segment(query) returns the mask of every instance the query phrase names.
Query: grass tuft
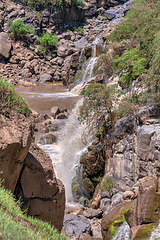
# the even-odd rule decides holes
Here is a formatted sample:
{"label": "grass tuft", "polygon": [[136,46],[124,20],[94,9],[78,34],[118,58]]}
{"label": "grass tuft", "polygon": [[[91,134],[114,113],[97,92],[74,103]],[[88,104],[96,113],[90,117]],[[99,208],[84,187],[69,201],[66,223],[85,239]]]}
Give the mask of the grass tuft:
{"label": "grass tuft", "polygon": [[29,116],[30,110],[30,109],[27,103],[21,95],[16,92],[13,86],[1,78],[0,79],[0,97],[1,101],[0,105],[0,109],[7,107],[16,111],[17,112],[24,114],[25,116]]}

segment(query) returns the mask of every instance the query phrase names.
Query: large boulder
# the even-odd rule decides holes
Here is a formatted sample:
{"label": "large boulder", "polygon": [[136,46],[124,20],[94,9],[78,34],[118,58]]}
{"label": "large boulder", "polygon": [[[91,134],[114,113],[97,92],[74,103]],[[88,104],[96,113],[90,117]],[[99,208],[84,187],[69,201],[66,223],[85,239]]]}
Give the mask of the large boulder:
{"label": "large boulder", "polygon": [[129,115],[127,116],[126,116],[118,120],[115,125],[115,137],[118,138],[122,138],[124,135],[129,133],[129,134],[133,133],[135,124],[135,120],[134,116],[130,115]]}
{"label": "large boulder", "polygon": [[17,188],[21,189],[22,195],[21,197],[26,201],[29,215],[36,217],[44,221],[48,221],[56,228],[61,231],[63,224],[64,213],[65,205],[65,192],[64,187],[60,180],[56,179],[52,164],[51,158],[36,145],[32,145],[29,152],[26,157],[25,162]]}
{"label": "large boulder", "polygon": [[11,40],[8,35],[7,33],[1,32],[0,35],[0,59],[3,58],[8,59],[10,56],[11,49],[12,47]]}
{"label": "large boulder", "polygon": [[132,234],[132,239],[149,239],[149,237],[151,233],[151,229],[158,224],[160,217],[160,196],[158,192],[157,191],[157,179],[150,177],[145,177],[140,180],[140,182],[139,189],[137,197],[133,202],[132,207],[125,215],[125,217],[128,223],[131,228]]}
{"label": "large boulder", "polygon": [[24,163],[24,160],[28,152],[32,139],[34,131],[34,120],[31,113],[29,117],[27,117],[22,114],[18,114],[13,111],[10,110],[10,112],[5,112],[0,114],[0,120],[1,124],[0,131],[0,172],[2,172],[1,176],[0,176],[3,180],[4,178],[3,184],[5,188],[9,189],[13,193],[15,189],[21,171]]}
{"label": "large boulder", "polygon": [[90,223],[87,219],[82,216],[77,216],[73,214],[66,214],[64,218],[64,227],[66,236],[71,238],[78,239],[82,236],[86,234],[90,234],[91,232],[91,227]]}

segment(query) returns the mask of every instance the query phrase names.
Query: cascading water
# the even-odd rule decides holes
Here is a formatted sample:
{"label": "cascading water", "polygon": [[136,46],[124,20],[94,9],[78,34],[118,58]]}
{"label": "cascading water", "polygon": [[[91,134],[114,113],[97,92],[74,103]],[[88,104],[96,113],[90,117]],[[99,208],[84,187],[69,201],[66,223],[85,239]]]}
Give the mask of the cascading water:
{"label": "cascading water", "polygon": [[[57,144],[40,146],[52,158],[54,169],[58,178],[62,181],[65,187],[66,197],[66,202],[71,204],[72,200],[72,191],[71,187],[72,183],[72,179],[76,176],[76,167],[79,164],[81,155],[87,151],[87,146],[93,141],[94,133],[89,133],[87,141],[85,146],[82,141],[82,135],[85,129],[85,124],[80,124],[78,120],[79,107],[83,104],[83,98],[77,102],[75,107],[72,111],[65,125],[59,133],[59,138]],[[92,55],[90,59],[84,74],[80,82],[70,93],[79,95],[78,94],[83,87],[92,79],[93,69],[94,65],[96,61],[96,44],[102,41],[101,37],[97,37],[92,44]]]}
{"label": "cascading water", "polygon": [[[76,86],[74,86],[74,88],[70,91],[75,94],[76,93],[80,93],[84,86],[93,79],[93,69],[95,64],[97,60],[96,53],[96,45],[100,43],[103,44],[102,36],[100,35],[96,36],[96,37],[92,43],[92,44],[87,45],[86,47],[91,46],[92,48],[91,54],[91,58],[89,60],[87,64],[87,66],[83,75],[82,78],[76,81]],[[83,48],[80,55],[80,60],[83,56],[84,52],[84,48]]]}

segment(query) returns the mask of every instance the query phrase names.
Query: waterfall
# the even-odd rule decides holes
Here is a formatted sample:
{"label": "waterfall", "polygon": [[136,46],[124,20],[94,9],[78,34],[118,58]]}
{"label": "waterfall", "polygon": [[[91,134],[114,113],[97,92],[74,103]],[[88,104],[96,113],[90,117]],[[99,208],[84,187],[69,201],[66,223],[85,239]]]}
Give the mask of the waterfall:
{"label": "waterfall", "polygon": [[[71,183],[73,178],[76,174],[76,167],[79,163],[81,155],[85,152],[87,151],[87,146],[85,146],[82,142],[82,135],[85,128],[85,124],[80,124],[77,118],[78,116],[79,108],[82,104],[83,99],[79,100],[69,117],[67,122],[64,128],[61,130],[60,135],[60,139],[57,144],[61,150],[61,158],[55,165],[54,158],[53,159],[54,168],[56,172],[57,177],[62,181],[65,187],[66,195],[66,201],[71,203],[72,199],[72,194]],[[88,144],[91,142],[92,138],[88,138]]]}
{"label": "waterfall", "polygon": [[113,240],[131,240],[131,230],[127,222],[125,221],[118,229],[116,236],[111,239]]}
{"label": "waterfall", "polygon": [[[71,92],[75,94],[76,93],[80,93],[87,83],[94,79],[93,73],[93,69],[95,64],[97,60],[96,53],[96,45],[100,43],[103,44],[102,35],[97,35],[99,36],[96,36],[92,43],[92,44],[87,45],[86,47],[90,46],[92,47],[91,56],[89,60],[88,61],[87,66],[85,66],[85,70],[83,75],[82,75],[81,79],[77,79],[76,84],[72,89]],[[79,62],[80,62],[83,57],[84,51],[85,48],[83,48],[80,55]],[[83,71],[83,68],[82,69]]]}
{"label": "waterfall", "polygon": [[[57,143],[50,145],[46,145],[40,146],[52,159],[54,169],[56,173],[57,178],[63,182],[65,188],[66,196],[66,202],[71,204],[72,200],[72,180],[76,175],[76,169],[79,164],[81,155],[87,151],[87,147],[94,139],[95,134],[92,131],[88,134],[85,145],[82,141],[82,136],[86,126],[85,124],[80,124],[78,120],[79,108],[83,103],[83,99],[80,99],[77,103],[75,107],[70,114],[66,123],[64,127],[60,131],[58,135],[58,139]],[[90,82],[93,77],[93,68],[95,63],[97,59],[96,54],[96,44],[102,42],[101,36],[97,36],[94,40],[92,44],[92,53],[84,73],[82,77],[78,82],[78,83],[70,92],[70,94],[77,95],[83,88],[88,82]],[[82,53],[80,56],[81,58],[84,51],[82,49]]]}

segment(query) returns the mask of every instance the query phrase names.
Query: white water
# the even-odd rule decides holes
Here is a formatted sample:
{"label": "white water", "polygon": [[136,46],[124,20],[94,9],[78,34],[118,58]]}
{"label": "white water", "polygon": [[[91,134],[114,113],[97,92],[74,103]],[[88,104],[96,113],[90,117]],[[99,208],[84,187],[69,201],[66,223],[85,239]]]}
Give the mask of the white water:
{"label": "white water", "polygon": [[72,194],[71,183],[74,176],[76,176],[76,168],[79,163],[81,155],[87,151],[87,147],[89,143],[90,144],[93,139],[92,135],[87,139],[87,143],[85,146],[82,142],[82,136],[83,132],[85,129],[85,124],[80,125],[78,119],[77,120],[79,109],[79,108],[82,104],[83,100],[83,99],[79,100],[69,117],[65,126],[61,130],[59,134],[59,139],[57,143],[50,146],[48,145],[41,146],[42,149],[49,154],[52,159],[53,164],[56,174],[57,178],[61,180],[63,183],[65,187],[66,195],[66,201],[67,203],[72,202]]}
{"label": "white water", "polygon": [[[40,147],[52,158],[53,165],[56,173],[57,178],[61,180],[65,186],[66,198],[66,203],[71,205],[72,199],[72,191],[71,186],[72,180],[76,175],[76,169],[79,164],[81,155],[87,151],[87,147],[93,140],[94,133],[88,134],[86,141],[86,146],[82,141],[82,136],[84,131],[86,127],[85,124],[79,124],[78,117],[79,109],[83,102],[83,98],[77,102],[75,107],[70,114],[66,124],[61,130],[58,135],[58,143],[51,145],[45,145]],[[97,37],[92,44],[92,55],[90,59],[83,75],[82,79],[79,80],[79,84],[76,85],[69,94],[77,95],[84,86],[92,79],[93,75],[93,68],[96,61],[97,60],[96,55],[96,45],[102,39]],[[84,50],[82,50],[83,55]],[[60,93],[57,97],[61,95]]]}

